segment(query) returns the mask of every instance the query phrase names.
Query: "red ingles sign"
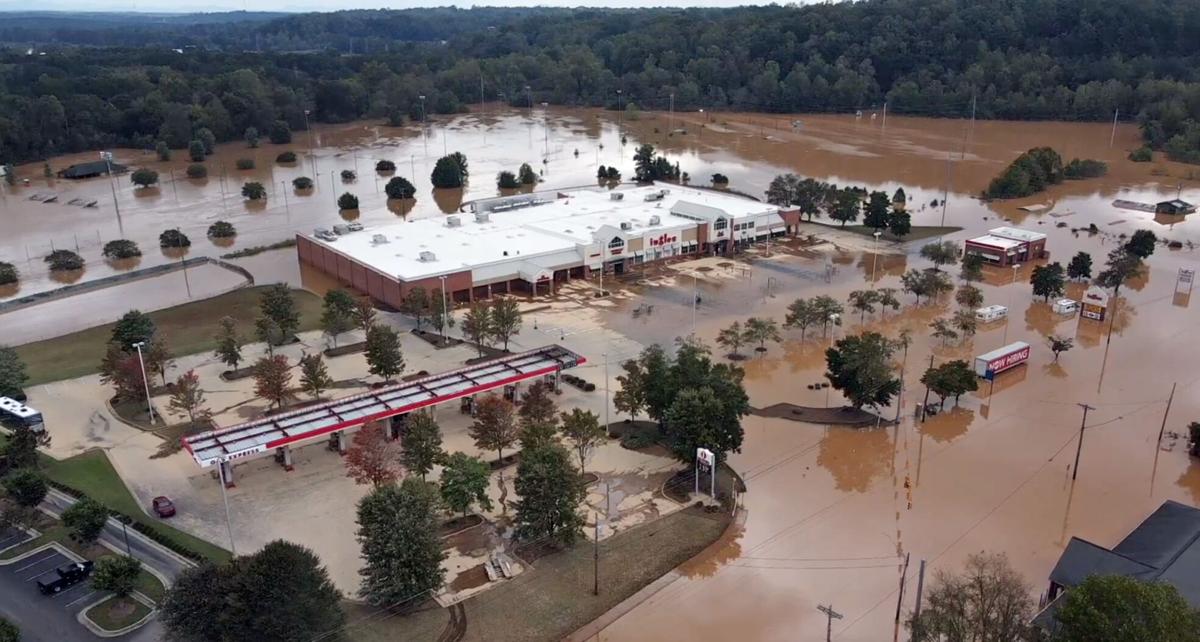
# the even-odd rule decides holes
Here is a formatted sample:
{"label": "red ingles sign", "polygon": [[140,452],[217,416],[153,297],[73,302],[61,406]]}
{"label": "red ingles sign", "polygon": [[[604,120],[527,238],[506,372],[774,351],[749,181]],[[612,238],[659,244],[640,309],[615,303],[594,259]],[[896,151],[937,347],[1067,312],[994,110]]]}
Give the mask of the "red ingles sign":
{"label": "red ingles sign", "polygon": [[651,237],[649,240],[651,247],[655,247],[675,243],[679,240],[676,235],[664,233],[657,237]]}

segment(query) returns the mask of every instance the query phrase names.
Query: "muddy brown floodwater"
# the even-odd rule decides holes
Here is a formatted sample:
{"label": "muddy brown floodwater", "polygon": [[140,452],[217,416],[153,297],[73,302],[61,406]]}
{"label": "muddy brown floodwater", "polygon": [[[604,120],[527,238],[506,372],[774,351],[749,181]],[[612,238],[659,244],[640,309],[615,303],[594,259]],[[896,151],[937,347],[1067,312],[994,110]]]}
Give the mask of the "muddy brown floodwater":
{"label": "muddy brown floodwater", "polygon": [[[906,294],[902,310],[847,319],[830,333],[785,331],[786,341],[743,363],[752,404],[840,405],[839,393],[808,387],[821,380],[829,341],[870,328],[893,335],[911,328],[914,340],[902,362],[905,386],[898,425],[854,429],[748,416],[744,448],[730,460],[748,483],[746,523],[684,569],[684,576],[601,632],[602,640],[720,639],[819,640],[826,625],[817,605],[830,604],[845,617],[833,623],[835,639],[873,641],[892,638],[904,554],[911,556],[902,611],[911,609],[919,560],[929,561],[929,572],[957,568],[975,550],[1005,551],[1029,584],[1032,598],[1045,590],[1047,574],[1071,535],[1111,546],[1165,499],[1200,500],[1200,464],[1189,460],[1177,433],[1200,416],[1196,307],[1175,292],[1177,269],[1196,266],[1196,252],[1159,247],[1148,274],[1122,290],[1110,344],[1105,326],[1056,316],[1029,294],[1029,271],[990,273],[982,286],[987,302],[1010,306],[1007,341],[1024,340],[1034,346],[1030,362],[923,423],[913,421],[914,403],[925,394],[918,381],[930,359],[970,358],[1003,344],[1006,324],[991,324],[960,344],[931,343],[928,323],[954,310],[953,300],[916,306]],[[359,194],[364,224],[444,214],[466,199],[494,195],[494,174],[526,162],[545,172],[545,188],[592,184],[597,164],[616,165],[629,177],[636,143],[656,143],[701,185],[718,172],[731,177],[731,188],[759,196],[774,175],[785,171],[890,191],[904,186],[916,225],[945,224],[966,228],[946,238],[956,242],[1006,220],[1047,233],[1052,258],[1064,262],[1079,249],[1092,253],[1098,269],[1120,235],[1143,227],[1180,242],[1200,241],[1200,215],[1172,221],[1111,206],[1114,198],[1151,202],[1176,196],[1200,201],[1192,168],[1167,162],[1132,164],[1123,157],[1139,143],[1135,126],[1122,123],[1110,148],[1110,127],[1103,124],[1013,123],[890,118],[886,122],[842,116],[802,116],[798,130],[790,118],[735,114],[649,114],[622,124],[597,111],[556,109],[459,116],[421,130],[360,124],[314,129],[314,156],[287,167],[272,162],[282,146],[223,145],[209,162],[208,181],[179,180],[138,196],[123,178],[118,194],[126,235],[151,248],[162,228],[181,226],[193,239],[193,253],[220,253],[202,237],[209,222],[226,217],[240,229],[235,248],[261,244],[341,221],[332,200],[344,190]],[[710,342],[723,325],[754,315],[781,319],[791,299],[825,293],[843,299],[855,288],[895,286],[905,269],[929,267],[915,243],[870,254],[848,248],[780,251],[727,279],[710,274],[696,281],[702,297],[695,332]],[[37,257],[76,238],[90,260],[85,279],[106,274],[96,243],[118,235],[107,179],[46,183],[37,167],[20,168],[32,185],[6,190],[2,206],[9,233],[0,251],[25,272],[22,292],[52,287]],[[1021,151],[1051,145],[1068,157],[1098,158],[1111,164],[1108,177],[1064,184],[1024,200],[985,204],[971,197]],[[692,327],[692,279],[679,278],[669,285],[632,285],[638,296],[602,313],[600,322],[640,343],[669,342]],[[428,172],[443,150],[467,153],[473,180],[464,193],[431,193]],[[418,186],[416,201],[386,203],[372,164],[385,157]],[[299,278],[291,251],[246,259],[251,269],[270,278]],[[250,176],[272,185],[266,207],[252,211],[236,193]],[[1092,404],[1077,481],[1070,480],[1081,413],[1077,403]],[[136,151],[122,150],[117,159],[180,174],[187,162],[158,163]],[[1073,337],[1077,344],[1055,363],[1045,340],[1051,334]],[[315,172],[313,194],[295,195],[289,180]],[[1171,384],[1178,384],[1161,450],[1158,434]],[[241,156],[256,156],[258,169],[238,173],[232,163]],[[64,205],[75,197],[100,200],[95,210]],[[59,192],[58,203],[28,201],[29,194]],[[338,172],[358,166],[358,180],[340,185]],[[300,132],[290,149],[305,153],[308,139]],[[1094,222],[1100,233],[1072,233]],[[150,250],[142,265],[163,260]]]}

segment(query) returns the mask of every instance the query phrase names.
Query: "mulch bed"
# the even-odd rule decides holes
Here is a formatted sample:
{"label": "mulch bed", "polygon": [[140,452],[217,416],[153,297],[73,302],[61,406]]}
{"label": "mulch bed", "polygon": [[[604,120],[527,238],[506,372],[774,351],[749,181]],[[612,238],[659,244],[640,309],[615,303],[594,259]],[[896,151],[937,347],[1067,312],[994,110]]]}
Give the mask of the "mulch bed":
{"label": "mulch bed", "polygon": [[503,459],[491,460],[487,463],[489,463],[490,470],[494,471],[506,468],[519,463],[520,459],[520,452],[517,452],[504,457]]}
{"label": "mulch bed", "polygon": [[596,473],[589,472],[580,476],[580,480],[584,486],[589,486],[599,481],[599,477]]}
{"label": "mulch bed", "polygon": [[451,582],[450,587],[452,590],[457,592],[485,585],[490,581],[486,572],[484,564],[480,564],[459,573]]}
{"label": "mulch bed", "polygon": [[228,370],[224,371],[219,375],[222,380],[227,381],[233,381],[253,376],[254,372],[254,366],[242,368],[234,370]]}
{"label": "mulch bed", "polygon": [[510,352],[504,350],[483,346],[482,351],[484,355],[470,358],[465,361],[465,365],[473,365],[486,362],[511,354]]}
{"label": "mulch bed", "polygon": [[334,357],[363,352],[367,345],[366,341],[356,343],[339,346],[332,348],[324,349],[323,354],[327,357]]}
{"label": "mulch bed", "polygon": [[437,333],[423,330],[412,329],[412,333],[416,336],[424,340],[438,349],[448,348],[460,345],[466,342],[459,339],[451,337],[443,337]]}
{"label": "mulch bed", "polygon": [[557,544],[551,541],[538,541],[519,545],[514,550],[514,554],[524,562],[531,565],[539,559],[559,552],[562,550]]}
{"label": "mulch bed", "polygon": [[771,405],[764,408],[752,408],[751,414],[758,416],[787,419],[793,421],[818,424],[827,424],[857,426],[873,425],[877,422],[884,424],[891,424],[891,420],[881,418],[864,410],[858,409],[848,406],[833,408],[801,406],[785,402]]}
{"label": "mulch bed", "polygon": [[457,516],[440,524],[439,529],[439,537],[445,538],[463,531],[483,523],[483,518],[476,514],[472,514],[465,516]]}
{"label": "mulch bed", "polygon": [[401,381],[407,382],[419,379],[428,376],[429,372],[426,370],[422,370],[415,373],[401,377]]}

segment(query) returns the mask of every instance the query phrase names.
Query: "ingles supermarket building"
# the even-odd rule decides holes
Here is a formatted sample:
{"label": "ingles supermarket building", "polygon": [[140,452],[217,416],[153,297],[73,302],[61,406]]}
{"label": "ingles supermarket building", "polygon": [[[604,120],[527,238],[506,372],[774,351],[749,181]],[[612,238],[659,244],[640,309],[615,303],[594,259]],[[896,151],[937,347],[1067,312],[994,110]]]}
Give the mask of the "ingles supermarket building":
{"label": "ingles supermarket building", "polygon": [[612,191],[600,188],[510,196],[474,202],[469,213],[399,222],[344,234],[328,241],[301,233],[296,240],[300,260],[352,287],[396,308],[409,288],[421,287],[429,291],[445,288],[455,301],[465,302],[499,293],[519,292],[531,294],[553,293],[557,284],[573,278],[590,278],[595,271],[619,275],[638,265],[680,255],[728,254],[738,247],[785,233],[785,223],[777,207],[731,194],[670,185],[653,185]]}

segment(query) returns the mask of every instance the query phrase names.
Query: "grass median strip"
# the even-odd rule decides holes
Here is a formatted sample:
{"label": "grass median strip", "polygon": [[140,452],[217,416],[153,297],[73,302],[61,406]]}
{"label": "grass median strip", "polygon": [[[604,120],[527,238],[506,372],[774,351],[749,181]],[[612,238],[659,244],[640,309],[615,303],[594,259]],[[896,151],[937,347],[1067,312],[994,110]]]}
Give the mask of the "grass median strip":
{"label": "grass median strip", "polygon": [[[216,347],[214,337],[219,327],[219,320],[226,315],[234,318],[242,335],[248,338],[252,337],[254,320],[258,317],[258,306],[261,293],[268,285],[240,289],[214,297],[148,313],[174,357],[210,351]],[[17,346],[16,350],[26,366],[29,377],[28,386],[79,377],[97,372],[114,324],[109,323],[62,336]],[[292,290],[301,321],[300,332],[319,328],[322,300],[311,292]]]}

